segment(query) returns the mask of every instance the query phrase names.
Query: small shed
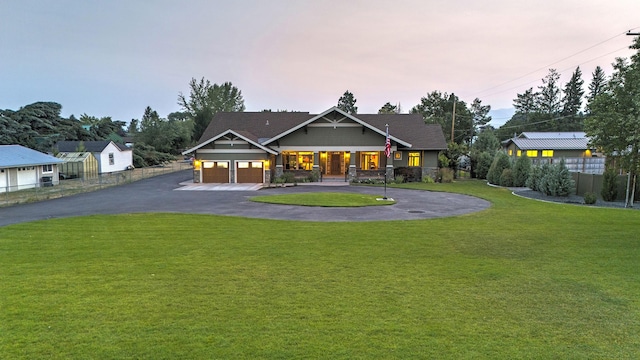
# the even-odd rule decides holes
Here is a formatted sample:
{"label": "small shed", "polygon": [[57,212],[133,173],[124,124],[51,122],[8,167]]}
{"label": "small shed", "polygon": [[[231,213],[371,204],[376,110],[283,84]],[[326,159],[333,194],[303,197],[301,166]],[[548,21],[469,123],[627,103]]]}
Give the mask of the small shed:
{"label": "small shed", "polygon": [[91,152],[61,152],[55,156],[65,162],[59,165],[61,176],[67,179],[74,178],[79,178],[84,179],[97,177],[99,168],[97,159],[95,157]]}
{"label": "small shed", "polygon": [[0,145],[0,192],[6,192],[15,191],[43,186],[52,186],[58,184],[58,165],[63,161],[51,156],[20,145]]}

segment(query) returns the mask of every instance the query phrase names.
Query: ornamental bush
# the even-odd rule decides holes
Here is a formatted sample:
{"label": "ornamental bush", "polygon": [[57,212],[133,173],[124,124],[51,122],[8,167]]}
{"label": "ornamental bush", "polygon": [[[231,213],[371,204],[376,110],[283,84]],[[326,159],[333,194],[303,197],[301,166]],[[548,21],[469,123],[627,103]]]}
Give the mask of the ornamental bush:
{"label": "ornamental bush", "polygon": [[597,197],[595,193],[591,192],[586,192],[584,195],[584,203],[588,205],[592,205],[596,203],[597,199]]}
{"label": "ornamental bush", "polygon": [[472,154],[471,158],[472,166],[473,176],[480,179],[486,179],[490,167],[492,163],[493,159],[492,155],[488,151],[484,151],[476,154]]}
{"label": "ornamental bush", "polygon": [[542,177],[542,167],[537,165],[531,168],[529,175],[525,184],[527,187],[534,191],[540,191],[540,181]]}
{"label": "ornamental bush", "polygon": [[514,180],[511,169],[504,169],[500,177],[500,186],[509,187],[513,186],[514,182]]}
{"label": "ornamental bush", "polygon": [[566,197],[575,191],[575,183],[570,173],[565,165],[564,159],[557,164],[545,164],[542,168],[542,178],[540,179],[539,190],[543,193],[550,196],[561,196]]}
{"label": "ornamental bush", "polygon": [[491,184],[500,185],[500,178],[502,174],[505,169],[510,169],[511,167],[509,156],[503,152],[498,152],[495,156],[493,161],[488,171],[487,175],[487,179]]}
{"label": "ornamental bush", "polygon": [[613,169],[607,169],[603,175],[603,183],[601,191],[601,195],[603,200],[608,202],[616,200],[618,191],[617,186],[617,175]]}
{"label": "ornamental bush", "polygon": [[521,187],[526,186],[526,183],[532,168],[532,162],[530,158],[525,156],[522,156],[516,160],[513,169],[512,173],[513,177],[513,186],[517,187]]}

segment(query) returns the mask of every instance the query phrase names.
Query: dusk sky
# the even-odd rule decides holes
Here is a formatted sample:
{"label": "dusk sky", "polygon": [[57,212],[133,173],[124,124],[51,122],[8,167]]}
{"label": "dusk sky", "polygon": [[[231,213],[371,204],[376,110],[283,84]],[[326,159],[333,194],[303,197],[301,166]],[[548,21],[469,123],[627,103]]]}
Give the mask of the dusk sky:
{"label": "dusk sky", "polygon": [[[146,106],[150,106],[163,117],[180,109],[177,100],[180,91],[188,95],[190,78],[205,78],[214,83],[231,82],[242,91],[247,111],[283,109],[319,113],[337,104],[338,98],[348,89],[355,94],[359,113],[376,113],[385,102],[400,103],[405,113],[431,91],[453,92],[469,104],[477,97],[494,109],[510,108],[517,93],[538,85],[551,67],[562,73],[561,84],[565,83],[577,66],[581,67],[586,88],[596,65],[603,67],[608,76],[615,57],[630,57],[632,38],[624,34],[629,30],[640,31],[640,0],[553,0],[525,1],[503,0],[475,1],[361,0],[274,0],[268,1],[152,0],[3,0],[0,5],[0,109],[14,109],[38,101],[55,101],[63,106],[62,116],[86,114],[126,121],[141,117]],[[496,118],[492,124],[497,125],[507,120]]]}

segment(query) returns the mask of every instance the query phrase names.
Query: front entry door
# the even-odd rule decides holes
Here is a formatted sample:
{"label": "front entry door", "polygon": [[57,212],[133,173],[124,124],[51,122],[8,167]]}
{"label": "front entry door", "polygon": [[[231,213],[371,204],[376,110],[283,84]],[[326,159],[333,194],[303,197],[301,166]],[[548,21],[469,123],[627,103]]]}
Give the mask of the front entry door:
{"label": "front entry door", "polygon": [[342,174],[341,167],[341,153],[332,153],[331,156],[331,172],[330,170],[331,175],[340,175]]}

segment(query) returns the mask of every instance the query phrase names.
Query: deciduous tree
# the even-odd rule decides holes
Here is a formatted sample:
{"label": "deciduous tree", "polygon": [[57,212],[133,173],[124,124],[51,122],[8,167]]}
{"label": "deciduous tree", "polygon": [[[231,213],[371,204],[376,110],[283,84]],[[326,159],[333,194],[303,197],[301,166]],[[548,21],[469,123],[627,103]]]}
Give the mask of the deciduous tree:
{"label": "deciduous tree", "polygon": [[585,131],[590,138],[591,143],[603,151],[607,156],[619,158],[621,167],[633,175],[637,174],[640,161],[640,37],[636,37],[631,48],[638,51],[631,58],[630,62],[618,58],[614,64],[614,72],[611,77],[603,92],[595,97],[590,106],[592,114],[585,122]]}
{"label": "deciduous tree", "polygon": [[203,78],[199,82],[193,77],[189,83],[190,93],[188,97],[179,92],[178,104],[187,112],[194,123],[193,134],[192,139],[195,141],[199,140],[215,114],[218,112],[240,112],[245,110],[244,102],[241,91],[230,82],[226,82],[221,85],[211,83]]}

